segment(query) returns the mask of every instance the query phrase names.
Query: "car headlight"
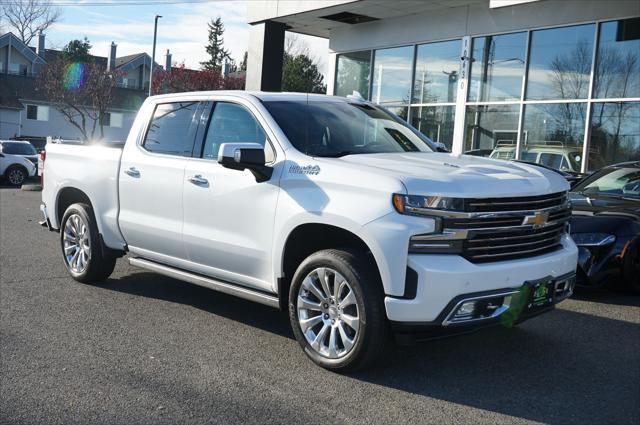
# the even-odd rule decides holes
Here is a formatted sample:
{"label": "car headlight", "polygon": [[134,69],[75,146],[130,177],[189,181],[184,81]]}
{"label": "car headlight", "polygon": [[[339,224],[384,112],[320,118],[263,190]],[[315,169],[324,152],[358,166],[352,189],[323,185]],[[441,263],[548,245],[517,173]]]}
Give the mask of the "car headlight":
{"label": "car headlight", "polygon": [[434,210],[445,211],[464,211],[464,200],[461,198],[456,198],[437,196],[428,196],[410,195],[394,194],[392,198],[393,205],[397,212],[402,214],[427,216],[432,215]]}
{"label": "car headlight", "polygon": [[615,235],[608,234],[604,233],[576,233],[571,235],[574,241],[578,246],[591,247],[598,247],[614,243],[616,239]]}

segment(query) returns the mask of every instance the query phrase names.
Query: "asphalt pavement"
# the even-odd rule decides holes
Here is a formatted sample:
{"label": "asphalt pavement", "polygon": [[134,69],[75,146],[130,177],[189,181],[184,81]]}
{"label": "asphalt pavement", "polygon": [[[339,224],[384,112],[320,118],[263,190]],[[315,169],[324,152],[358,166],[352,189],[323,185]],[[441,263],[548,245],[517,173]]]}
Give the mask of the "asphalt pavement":
{"label": "asphalt pavement", "polygon": [[476,423],[640,424],[640,297],[614,291],[581,294],[563,303],[555,310],[512,329],[500,328],[394,350],[378,369],[343,376],[320,369],[307,360],[291,334],[286,316],[275,310],[131,267],[122,258],[107,283],[95,286],[76,283],[65,273],[58,247],[58,235],[38,226],[40,193],[0,188],[0,424],[40,424],[287,423],[331,424]]}

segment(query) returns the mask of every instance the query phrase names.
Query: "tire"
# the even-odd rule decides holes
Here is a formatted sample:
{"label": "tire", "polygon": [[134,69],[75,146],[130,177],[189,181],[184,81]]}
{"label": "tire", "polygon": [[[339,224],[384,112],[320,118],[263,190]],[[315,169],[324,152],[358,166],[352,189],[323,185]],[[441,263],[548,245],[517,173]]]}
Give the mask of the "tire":
{"label": "tire", "polygon": [[638,245],[634,250],[633,245],[625,257],[623,267],[623,272],[624,282],[627,288],[636,294],[640,294],[640,248]]}
{"label": "tire", "polygon": [[114,270],[116,257],[103,254],[102,248],[97,225],[92,209],[88,204],[76,203],[68,207],[63,216],[60,228],[60,242],[63,261],[68,272],[76,281],[84,283],[95,283],[100,282],[108,278]]}
{"label": "tire", "polygon": [[[353,250],[321,250],[306,258],[300,265],[294,275],[289,293],[289,318],[295,337],[305,353],[316,364],[326,369],[341,372],[352,371],[372,366],[388,348],[390,341],[389,325],[387,321],[384,308],[382,286],[373,264],[364,256]],[[326,276],[327,290],[320,283],[321,276]],[[331,292],[330,296],[326,297],[326,292]]]}
{"label": "tire", "polygon": [[28,174],[25,168],[21,166],[17,165],[13,165],[8,168],[5,172],[5,178],[10,185],[15,186],[21,186],[27,178]]}

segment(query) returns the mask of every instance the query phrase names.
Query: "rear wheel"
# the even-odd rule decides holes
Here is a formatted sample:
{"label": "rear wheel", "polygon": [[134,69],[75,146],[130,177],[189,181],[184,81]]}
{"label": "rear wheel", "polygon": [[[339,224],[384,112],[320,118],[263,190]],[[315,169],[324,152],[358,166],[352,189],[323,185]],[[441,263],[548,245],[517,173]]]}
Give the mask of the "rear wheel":
{"label": "rear wheel", "polygon": [[5,177],[10,184],[14,186],[21,186],[27,178],[27,172],[23,167],[19,166],[10,166],[5,172]]}
{"label": "rear wheel", "polygon": [[116,258],[112,256],[103,254],[96,222],[91,207],[82,203],[77,203],[68,207],[61,222],[60,240],[64,263],[68,271],[75,280],[85,283],[95,283],[104,280],[110,276],[115,266]]}
{"label": "rear wheel", "polygon": [[357,253],[347,250],[323,250],[313,254],[301,263],[293,278],[289,296],[289,313],[291,325],[296,338],[308,357],[321,367],[338,371],[349,371],[366,367],[374,363],[385,350],[389,341],[388,325],[384,311],[382,289],[378,278],[370,261]]}

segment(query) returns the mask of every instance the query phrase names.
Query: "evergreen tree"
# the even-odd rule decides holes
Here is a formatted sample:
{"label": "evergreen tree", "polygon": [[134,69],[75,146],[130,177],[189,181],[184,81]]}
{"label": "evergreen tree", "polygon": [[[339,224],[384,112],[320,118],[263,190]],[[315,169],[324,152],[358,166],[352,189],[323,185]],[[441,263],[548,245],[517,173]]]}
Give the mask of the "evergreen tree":
{"label": "evergreen tree", "polygon": [[218,17],[214,20],[212,19],[208,24],[208,44],[205,48],[211,59],[201,63],[204,69],[209,70],[213,70],[220,72],[226,58],[230,58],[229,51],[224,48],[224,42],[223,38],[224,30],[224,25],[220,17]]}
{"label": "evergreen tree", "polygon": [[243,57],[242,61],[240,63],[240,71],[242,71],[246,72],[247,69],[248,53],[249,52],[245,51]]}
{"label": "evergreen tree", "polygon": [[291,55],[285,51],[284,55],[282,85],[282,91],[310,93],[326,93],[326,85],[323,84],[323,76],[319,71],[317,66],[309,56],[305,54]]}
{"label": "evergreen tree", "polygon": [[62,50],[62,56],[64,60],[71,62],[79,62],[86,63],[91,61],[91,57],[89,52],[92,46],[86,37],[82,40],[75,39],[69,42]]}

